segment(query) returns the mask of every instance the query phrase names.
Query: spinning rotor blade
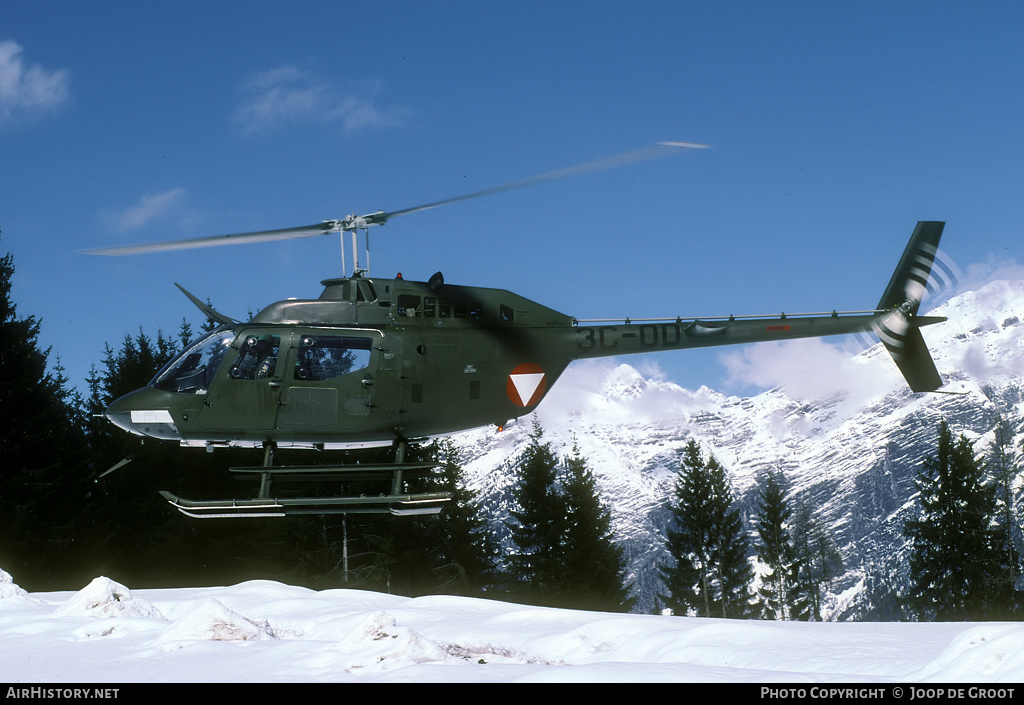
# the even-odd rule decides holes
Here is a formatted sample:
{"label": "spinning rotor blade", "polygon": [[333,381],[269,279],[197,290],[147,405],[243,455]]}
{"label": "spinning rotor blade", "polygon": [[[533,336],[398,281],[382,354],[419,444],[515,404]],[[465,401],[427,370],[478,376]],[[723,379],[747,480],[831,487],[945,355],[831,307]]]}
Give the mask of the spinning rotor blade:
{"label": "spinning rotor blade", "polygon": [[388,218],[446,205],[453,203],[547,182],[652,159],[678,153],[683,149],[698,149],[709,148],[709,145],[672,141],[658,142],[648,147],[548,172],[528,178],[489,188],[456,197],[380,215],[382,224]]}
{"label": "spinning rotor blade", "polygon": [[330,232],[365,229],[372,225],[382,225],[394,217],[533,185],[680,153],[684,149],[704,149],[710,145],[674,141],[658,142],[648,147],[615,155],[459,196],[413,207],[389,212],[381,211],[361,216],[350,215],[340,220],[330,220],[317,224],[280,229],[138,245],[90,250],[87,254],[110,255],[125,255],[236,244],[245,244],[324,235]]}
{"label": "spinning rotor blade", "polygon": [[278,240],[319,236],[338,229],[337,221],[326,221],[319,224],[275,230],[223,235],[192,239],[109,248],[90,250],[87,254],[108,255],[124,255],[198,248],[234,244],[246,244]]}

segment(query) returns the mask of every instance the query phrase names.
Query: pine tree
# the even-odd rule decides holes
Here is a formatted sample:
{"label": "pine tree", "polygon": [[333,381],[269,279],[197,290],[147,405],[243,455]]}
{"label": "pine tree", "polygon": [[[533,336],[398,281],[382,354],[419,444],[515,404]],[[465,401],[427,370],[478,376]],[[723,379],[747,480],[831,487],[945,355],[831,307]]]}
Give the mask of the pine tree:
{"label": "pine tree", "polygon": [[116,354],[109,345],[106,346],[104,363],[106,370],[102,378],[103,402],[107,403],[123,395],[147,385],[155,375],[174,355],[176,351],[175,343],[158,331],[156,344],[146,335],[140,326],[138,334],[134,337],[126,335],[121,348]]}
{"label": "pine tree", "polygon": [[612,611],[628,611],[632,606],[628,587],[624,585],[625,565],[622,549],[616,545],[610,527],[611,515],[600,501],[594,479],[576,444],[569,458],[559,462],[549,442],[542,442],[543,430],[535,419],[529,443],[518,464],[519,479],[512,493],[517,505],[510,511],[515,521],[507,524],[516,552],[507,560],[515,596],[526,601],[551,606]]}
{"label": "pine tree", "polygon": [[697,441],[692,438],[685,448],[675,486],[675,504],[671,506],[672,520],[666,530],[666,548],[674,560],[674,565],[660,569],[668,594],[661,596],[662,601],[677,614],[686,614],[693,610],[702,615],[711,614],[711,604],[709,578],[711,551],[711,533],[709,518],[711,514],[711,489],[703,458]]}
{"label": "pine tree", "polygon": [[448,594],[477,594],[491,586],[495,580],[495,569],[498,553],[496,542],[476,500],[478,493],[467,488],[460,458],[460,450],[450,438],[445,438],[434,445],[430,453],[443,463],[440,475],[430,485],[429,490],[452,492],[453,497],[436,519],[424,520],[422,527],[436,547],[438,565],[431,571],[441,580],[435,590]]}
{"label": "pine tree", "polygon": [[49,369],[49,350],[41,349],[38,340],[42,324],[33,316],[19,318],[11,294],[15,269],[12,255],[6,254],[0,261],[0,404],[6,413],[0,429],[0,560],[22,585],[36,590],[56,587],[72,559],[75,537],[73,521],[81,512],[89,490],[83,469],[84,435],[78,397],[70,390],[59,361],[53,369]]}
{"label": "pine tree", "polygon": [[675,503],[671,506],[672,520],[666,531],[666,545],[675,565],[660,570],[669,594],[661,596],[662,601],[676,612],[685,614],[692,610],[699,616],[746,617],[749,612],[749,587],[752,577],[752,570],[746,560],[748,544],[739,509],[733,506],[733,499],[723,468],[712,455],[705,463],[696,440],[691,440],[685,449],[675,487]]}
{"label": "pine tree", "polygon": [[749,545],[747,530],[744,525],[740,509],[735,503],[723,468],[712,455],[708,458],[708,469],[712,476],[712,485],[718,498],[718,532],[717,541],[718,549],[714,557],[717,564],[721,617],[746,618],[750,616],[751,609],[749,588],[753,578],[753,569],[748,561]]}
{"label": "pine tree", "polygon": [[913,620],[913,615],[908,610],[907,601],[901,598],[894,583],[893,576],[900,571],[891,570],[884,566],[869,565],[865,568],[864,587],[864,606],[860,612],[858,619],[862,621],[892,622]]}
{"label": "pine tree", "polygon": [[906,523],[904,533],[912,539],[911,573],[912,583],[909,600],[919,618],[953,621],[991,618],[996,615],[997,591],[994,583],[1006,568],[996,547],[997,537],[993,525],[996,509],[994,490],[983,485],[983,473],[974,456],[971,444],[963,434],[956,441],[944,420],[940,425],[937,454],[924,460],[917,482],[921,512],[920,518]]}
{"label": "pine tree", "polygon": [[574,443],[572,454],[564,461],[562,489],[565,503],[566,525],[563,540],[563,565],[565,573],[562,591],[566,592],[573,608],[629,612],[634,602],[629,596],[629,590],[625,583],[625,564],[622,548],[615,543],[611,529],[611,515],[600,500],[595,481],[578,446]]}
{"label": "pine tree", "polygon": [[997,504],[995,535],[996,543],[995,547],[1005,568],[1001,575],[994,576],[995,586],[1005,616],[1018,616],[1024,607],[1024,595],[1016,587],[1021,574],[1021,526],[1017,515],[1013,484],[1017,476],[1019,463],[1013,444],[1013,433],[1007,422],[1001,418],[994,431],[994,441],[989,457],[986,462],[986,469],[994,481]]}
{"label": "pine tree", "polygon": [[510,572],[519,586],[515,590],[531,600],[542,600],[558,592],[563,569],[562,543],[561,539],[565,524],[564,506],[556,486],[558,462],[549,442],[542,442],[543,430],[538,422],[534,419],[530,441],[518,464],[518,480],[513,490],[514,507],[510,512],[514,520],[506,525],[516,552],[508,558]]}
{"label": "pine tree", "polygon": [[756,529],[759,537],[758,558],[768,569],[759,592],[763,617],[772,620],[806,619],[808,615],[807,597],[800,594],[798,576],[801,566],[797,560],[790,533],[791,511],[785,499],[785,493],[779,478],[773,473],[768,473],[759,490],[759,502]]}
{"label": "pine tree", "polygon": [[842,573],[843,565],[842,556],[834,541],[822,524],[814,518],[810,509],[805,502],[800,502],[793,517],[791,537],[796,560],[800,567],[798,575],[798,588],[810,608],[809,618],[821,622],[821,592],[823,585]]}

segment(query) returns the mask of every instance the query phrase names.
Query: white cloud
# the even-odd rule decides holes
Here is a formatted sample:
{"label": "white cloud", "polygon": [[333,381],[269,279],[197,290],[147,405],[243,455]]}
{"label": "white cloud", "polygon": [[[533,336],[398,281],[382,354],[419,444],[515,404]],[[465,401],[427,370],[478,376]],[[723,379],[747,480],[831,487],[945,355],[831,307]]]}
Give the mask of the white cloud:
{"label": "white cloud", "polygon": [[134,205],[113,214],[114,227],[123,232],[141,227],[165,215],[184,200],[187,192],[184,187],[178,187],[163,192],[143,195]]}
{"label": "white cloud", "polygon": [[21,56],[23,48],[15,42],[7,40],[0,43],[0,125],[12,122],[18,119],[56,110],[63,106],[70,99],[70,73],[65,70],[48,71],[36,65],[26,65]]}
{"label": "white cloud", "polygon": [[990,254],[984,262],[978,262],[968,265],[965,278],[960,287],[960,291],[974,291],[993,281],[1004,280],[1024,280],[1024,268],[1011,257],[1000,255]]}
{"label": "white cloud", "polygon": [[376,91],[372,90],[363,95],[351,94],[294,66],[286,65],[273,70],[256,74],[244,86],[245,97],[234,118],[241,126],[244,133],[249,135],[272,130],[296,123],[339,124],[346,133],[373,127],[385,127],[399,123],[405,111],[400,108],[381,109],[373,100]]}
{"label": "white cloud", "polygon": [[877,369],[865,367],[865,360],[854,357],[857,341],[849,342],[846,346],[827,343],[817,338],[792,341],[753,344],[723,354],[719,357],[729,373],[727,385],[743,387],[751,386],[763,389],[782,387],[791,398],[808,400],[828,398],[857,391],[870,394],[874,387],[886,388],[892,380],[879,378]]}

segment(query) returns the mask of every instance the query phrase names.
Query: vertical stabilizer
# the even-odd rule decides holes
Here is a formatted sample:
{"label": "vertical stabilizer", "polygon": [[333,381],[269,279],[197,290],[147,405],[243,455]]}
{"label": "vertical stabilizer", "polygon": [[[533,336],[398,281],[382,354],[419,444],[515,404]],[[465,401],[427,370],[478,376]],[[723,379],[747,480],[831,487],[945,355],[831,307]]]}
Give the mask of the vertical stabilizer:
{"label": "vertical stabilizer", "polygon": [[939,245],[944,223],[936,221],[920,221],[916,228],[894,274],[876,308],[883,312],[873,322],[872,327],[890,353],[913,392],[933,391],[943,384],[920,331],[920,326],[937,322],[935,318],[919,319],[917,315]]}

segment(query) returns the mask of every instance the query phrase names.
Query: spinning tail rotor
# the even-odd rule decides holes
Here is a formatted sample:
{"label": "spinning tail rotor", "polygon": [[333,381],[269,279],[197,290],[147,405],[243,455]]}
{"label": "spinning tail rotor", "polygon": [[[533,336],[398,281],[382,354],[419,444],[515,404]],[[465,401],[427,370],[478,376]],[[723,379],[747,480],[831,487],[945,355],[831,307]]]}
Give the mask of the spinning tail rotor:
{"label": "spinning tail rotor", "polygon": [[913,392],[935,391],[943,384],[920,331],[921,326],[939,322],[945,319],[917,315],[937,253],[944,222],[924,221],[918,223],[904,254],[877,307],[882,312],[870,325],[893,358]]}

